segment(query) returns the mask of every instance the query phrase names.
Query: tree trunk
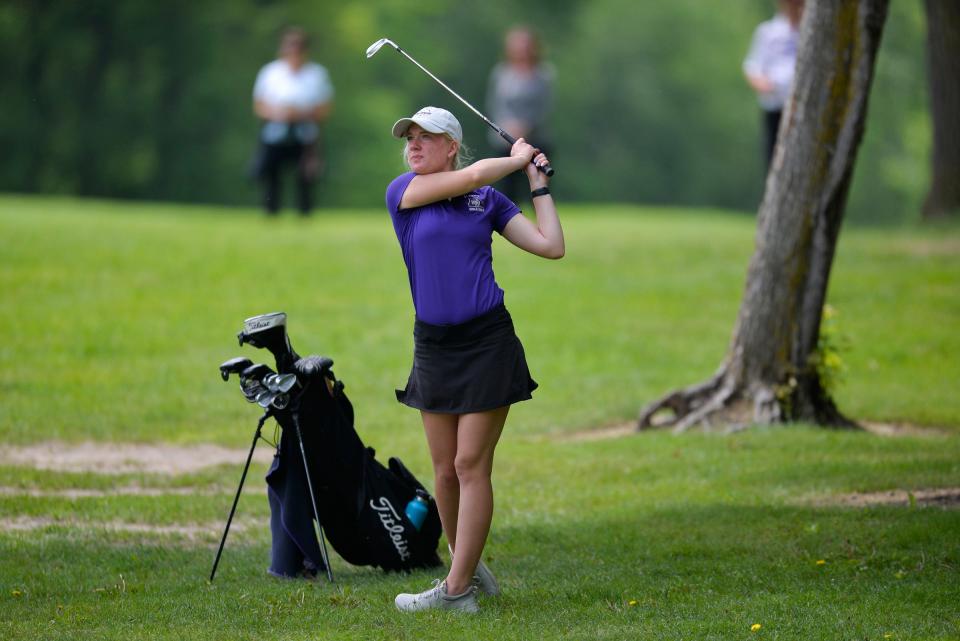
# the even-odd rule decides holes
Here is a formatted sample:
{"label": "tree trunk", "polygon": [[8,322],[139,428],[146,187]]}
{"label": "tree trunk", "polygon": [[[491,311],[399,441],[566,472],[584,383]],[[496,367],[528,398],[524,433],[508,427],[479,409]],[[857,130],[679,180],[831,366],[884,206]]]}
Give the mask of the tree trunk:
{"label": "tree trunk", "polygon": [[924,219],[941,218],[960,214],[960,4],[954,0],[926,0],[927,32],[927,66],[933,139],[931,165],[932,181],[922,211]]}
{"label": "tree trunk", "polygon": [[706,382],[671,393],[641,410],[638,427],[671,426],[678,432],[695,425],[766,423],[798,420],[833,426],[855,426],[839,412],[823,385],[817,366],[821,315],[857,151],[862,137],[875,60],[887,9],[888,0],[824,0],[807,3],[802,23],[794,89],[782,120],[776,148],[759,213],[755,252],[749,265],[744,295],[726,358],[716,374]]}

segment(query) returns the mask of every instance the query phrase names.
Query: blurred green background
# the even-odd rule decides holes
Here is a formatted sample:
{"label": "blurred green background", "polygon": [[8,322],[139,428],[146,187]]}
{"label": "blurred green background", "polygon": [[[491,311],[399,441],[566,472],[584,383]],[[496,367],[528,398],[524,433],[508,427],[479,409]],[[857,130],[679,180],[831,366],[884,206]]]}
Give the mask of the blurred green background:
{"label": "blurred green background", "polygon": [[[555,0],[543,3],[383,0],[379,2],[170,0],[162,3],[139,0],[19,0],[0,4],[0,92],[4,102],[0,114],[0,191],[251,205],[257,204],[257,188],[245,174],[255,147],[257,123],[251,112],[251,87],[259,67],[274,58],[280,29],[299,23],[313,35],[312,58],[329,69],[337,92],[335,111],[327,129],[328,172],[317,193],[320,206],[354,207],[379,206],[385,184],[400,171],[399,152],[388,130],[393,121],[427,103],[451,107],[464,123],[466,139],[482,154],[488,152],[482,123],[408,62],[388,49],[368,62],[364,49],[378,37],[390,37],[483,111],[488,71],[499,58],[503,31],[518,22],[535,26],[544,40],[547,58],[557,68],[557,100],[551,123],[557,142],[553,159],[559,175],[554,188],[567,201],[698,205],[755,211],[763,187],[759,111],[740,70],[755,25],[773,14],[773,0],[733,0],[722,4],[693,0],[649,4],[624,0]],[[865,139],[856,168],[848,217],[863,224],[915,220],[928,182],[929,126],[924,65],[925,21],[921,2],[892,2],[880,53]]]}

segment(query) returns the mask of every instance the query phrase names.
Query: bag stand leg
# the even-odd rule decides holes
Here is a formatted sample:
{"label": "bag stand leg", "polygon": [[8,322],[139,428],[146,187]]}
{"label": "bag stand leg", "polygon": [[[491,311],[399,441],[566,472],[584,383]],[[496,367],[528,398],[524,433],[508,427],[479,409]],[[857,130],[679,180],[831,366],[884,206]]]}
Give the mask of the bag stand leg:
{"label": "bag stand leg", "polygon": [[317,529],[316,533],[320,547],[323,562],[325,563],[328,580],[332,583],[334,580],[327,552],[322,523],[320,519],[313,488],[306,454],[302,437],[298,414],[294,410],[292,416],[302,457],[309,492]]}
{"label": "bag stand leg", "polygon": [[272,416],[272,411],[268,409],[259,420],[256,429],[251,446],[235,497],[229,515],[226,525],[212,569],[209,580],[213,582],[229,530],[242,490],[257,442],[261,435],[261,431],[263,426],[269,417]]}

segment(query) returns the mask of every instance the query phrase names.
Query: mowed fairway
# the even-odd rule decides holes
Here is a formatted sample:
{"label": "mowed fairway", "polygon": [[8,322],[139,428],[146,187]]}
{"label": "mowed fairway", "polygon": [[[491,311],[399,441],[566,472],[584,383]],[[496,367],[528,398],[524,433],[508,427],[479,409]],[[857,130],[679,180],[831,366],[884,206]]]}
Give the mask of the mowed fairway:
{"label": "mowed fairway", "polygon": [[[438,613],[402,615],[392,609],[396,591],[427,588],[434,573],[396,576],[335,561],[337,585],[278,581],[266,575],[269,541],[262,458],[254,465],[215,584],[206,580],[259,412],[217,374],[217,364],[238,354],[269,362],[267,353],[237,345],[235,335],[247,315],[286,310],[291,338],[298,352],[329,355],[356,408],[358,433],[381,457],[398,456],[430,487],[430,466],[416,413],[396,403],[392,390],[405,382],[412,348],[412,313],[401,255],[384,211],[336,211],[269,221],[250,210],[0,196],[0,462],[0,638],[16,639],[960,639],[960,373],[960,228],[846,229],[841,237],[829,295],[844,343],[845,376],[837,392],[839,406],[856,419],[900,427],[893,436],[835,432],[800,426],[754,429],[732,435],[602,432],[633,420],[640,406],[673,387],[700,381],[718,366],[730,337],[753,241],[754,217],[721,212],[610,206],[562,208],[568,256],[556,263],[525,255],[497,238],[494,266],[540,387],[532,401],[513,408],[498,454],[494,479],[498,504],[487,557],[506,591],[474,618]],[[207,451],[211,445],[235,448],[235,461],[171,472],[138,461],[112,468],[105,454],[136,443],[154,455]],[[87,443],[88,465],[40,464],[23,454],[52,443],[62,453]],[[849,494],[903,490],[903,506]],[[942,504],[927,506],[925,490],[948,489]]]}

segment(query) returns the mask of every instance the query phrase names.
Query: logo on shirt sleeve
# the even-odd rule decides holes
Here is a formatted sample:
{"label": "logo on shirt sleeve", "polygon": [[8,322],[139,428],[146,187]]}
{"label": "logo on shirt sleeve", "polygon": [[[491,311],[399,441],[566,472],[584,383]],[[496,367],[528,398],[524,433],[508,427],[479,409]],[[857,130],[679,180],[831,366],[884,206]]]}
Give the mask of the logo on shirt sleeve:
{"label": "logo on shirt sleeve", "polygon": [[472,212],[483,212],[485,209],[483,196],[476,192],[472,192],[466,195],[466,199],[468,210]]}

